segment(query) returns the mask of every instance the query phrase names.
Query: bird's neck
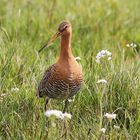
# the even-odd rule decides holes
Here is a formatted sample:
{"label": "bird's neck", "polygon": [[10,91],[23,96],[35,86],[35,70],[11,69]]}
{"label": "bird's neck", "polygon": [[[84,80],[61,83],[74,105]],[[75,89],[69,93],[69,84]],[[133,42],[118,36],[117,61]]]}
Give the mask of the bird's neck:
{"label": "bird's neck", "polygon": [[60,55],[60,59],[66,60],[72,57],[73,57],[72,51],[71,48],[71,34],[69,34],[67,35],[61,36],[61,46]]}

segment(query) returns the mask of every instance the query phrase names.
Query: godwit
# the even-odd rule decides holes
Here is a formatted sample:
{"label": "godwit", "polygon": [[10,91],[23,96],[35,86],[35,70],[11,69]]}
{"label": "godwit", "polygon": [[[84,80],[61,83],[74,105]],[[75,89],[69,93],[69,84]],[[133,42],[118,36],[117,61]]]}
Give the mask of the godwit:
{"label": "godwit", "polygon": [[61,36],[61,42],[60,53],[58,61],[47,69],[38,87],[37,94],[40,97],[47,96],[46,102],[45,105],[45,111],[46,109],[46,105],[48,102],[50,97],[51,98],[57,99],[61,99],[65,100],[65,104],[63,112],[65,112],[67,106],[67,102],[69,98],[75,95],[80,89],[82,85],[83,81],[83,75],[81,66],[78,63],[73,55],[71,47],[72,29],[72,27],[70,23],[66,21],[62,21],[58,27],[58,31],[50,40],[45,47],[41,48],[40,51],[44,48],[50,45],[54,40],[60,36]]}

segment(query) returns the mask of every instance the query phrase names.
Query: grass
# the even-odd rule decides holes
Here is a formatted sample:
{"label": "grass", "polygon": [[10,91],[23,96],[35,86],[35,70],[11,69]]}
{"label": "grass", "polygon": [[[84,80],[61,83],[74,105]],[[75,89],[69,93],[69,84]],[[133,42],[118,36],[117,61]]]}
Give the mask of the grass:
{"label": "grass", "polygon": [[[140,139],[140,56],[139,52],[140,48],[140,9],[139,11],[140,1],[136,0],[131,1],[127,0],[115,1],[117,0],[85,0],[77,1],[79,0],[67,1],[63,0],[59,1],[53,0],[36,0],[32,1],[26,0],[21,1],[15,0],[10,1],[6,0],[1,0],[0,7],[0,74],[1,72],[0,82],[0,138],[3,139],[31,140],[29,139],[39,140],[50,139],[48,140],[68,139],[72,140],[93,139],[124,140],[127,139]],[[74,56],[80,56],[85,78],[85,83],[82,90],[76,96],[74,102],[69,105],[68,112],[72,114],[72,119],[66,122],[67,124],[67,138],[60,138],[65,123],[61,120],[54,120],[57,126],[55,127],[50,126],[48,132],[46,129],[46,119],[43,112],[44,100],[35,98],[35,93],[38,83],[44,72],[49,66],[55,62],[59,54],[58,44],[59,46],[59,39],[50,48],[46,49],[40,54],[37,53],[40,48],[57,29],[57,25],[64,19],[69,20],[73,26],[73,38],[72,45]],[[112,54],[112,60],[110,61],[103,60],[100,64],[96,63],[96,54],[103,49],[108,49]],[[62,101],[50,101],[48,108],[62,110],[63,106]],[[117,117],[115,120],[109,121],[103,116],[106,113],[112,113],[112,112],[116,113]],[[104,78],[108,81],[106,85],[96,84],[97,80]],[[137,43],[136,49],[126,47],[126,43]],[[105,134],[101,133],[100,130],[103,127],[107,129]],[[120,127],[119,129],[115,129],[114,124]],[[17,88],[20,90],[15,90],[12,88]]]}

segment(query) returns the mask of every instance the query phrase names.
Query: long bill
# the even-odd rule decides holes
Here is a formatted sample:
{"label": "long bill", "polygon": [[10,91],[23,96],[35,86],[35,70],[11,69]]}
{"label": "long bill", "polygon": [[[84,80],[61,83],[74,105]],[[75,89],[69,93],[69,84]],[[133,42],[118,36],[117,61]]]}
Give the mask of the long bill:
{"label": "long bill", "polygon": [[51,39],[47,42],[48,43],[44,45],[38,52],[40,53],[44,48],[48,48],[52,43],[53,42],[61,35],[61,32],[58,31],[55,35],[53,35]]}

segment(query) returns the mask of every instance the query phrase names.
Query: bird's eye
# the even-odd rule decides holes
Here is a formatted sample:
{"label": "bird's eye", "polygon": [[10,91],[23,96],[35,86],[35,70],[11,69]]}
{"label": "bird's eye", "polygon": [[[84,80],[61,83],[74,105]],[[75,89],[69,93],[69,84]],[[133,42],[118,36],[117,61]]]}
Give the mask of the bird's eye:
{"label": "bird's eye", "polygon": [[65,30],[68,26],[66,25],[64,26]]}
{"label": "bird's eye", "polygon": [[67,25],[65,25],[61,31],[62,32],[69,26]]}

